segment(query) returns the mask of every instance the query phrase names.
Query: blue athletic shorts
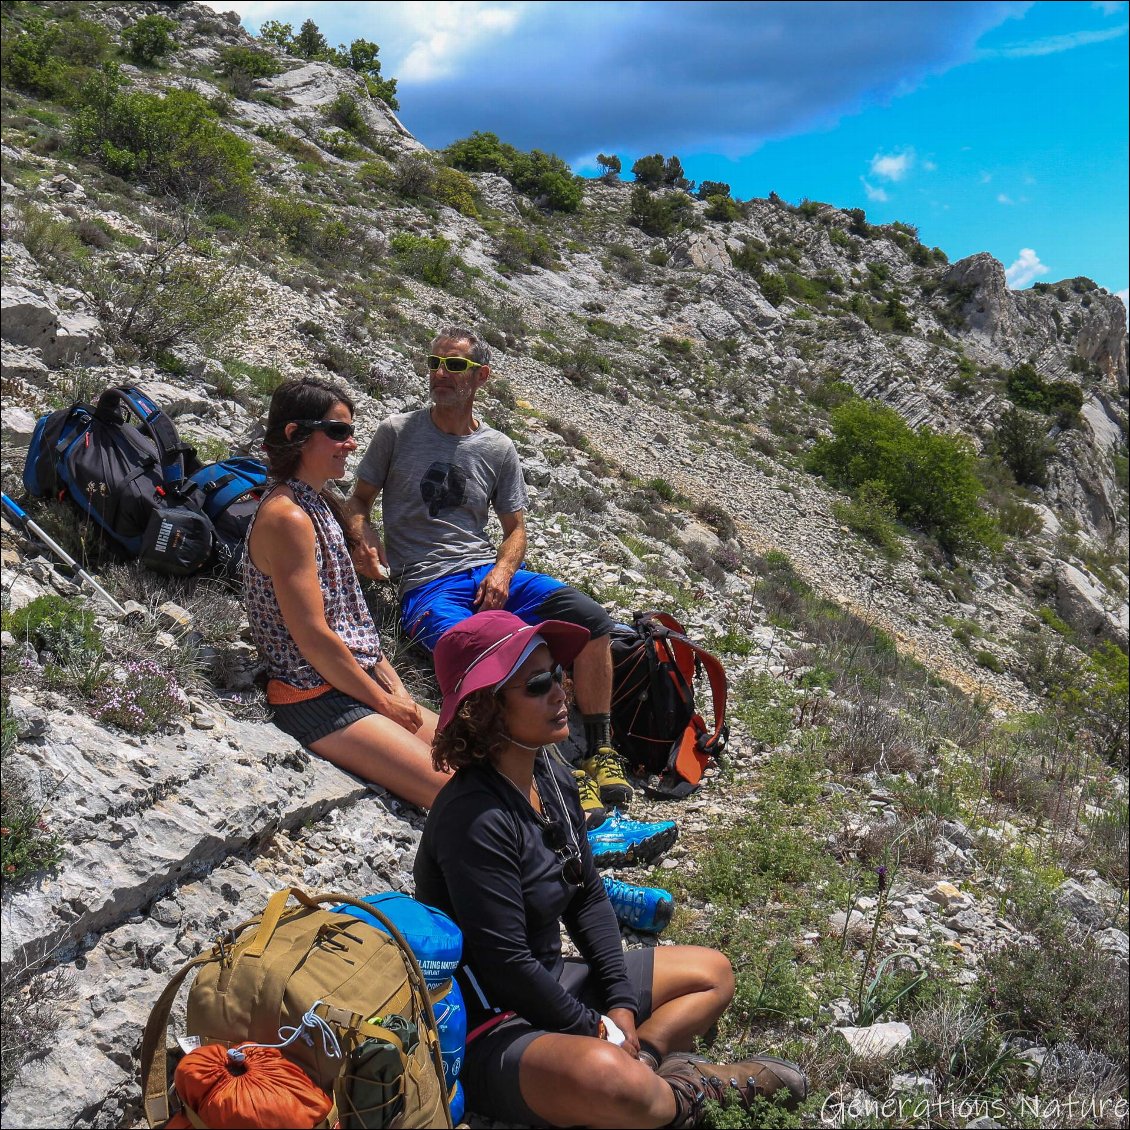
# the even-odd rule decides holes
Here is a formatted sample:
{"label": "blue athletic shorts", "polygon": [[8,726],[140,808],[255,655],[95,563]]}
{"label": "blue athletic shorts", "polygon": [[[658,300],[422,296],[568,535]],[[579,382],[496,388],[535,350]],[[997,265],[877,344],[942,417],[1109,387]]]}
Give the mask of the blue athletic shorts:
{"label": "blue athletic shorts", "polygon": [[[403,596],[401,608],[401,628],[409,638],[431,651],[442,634],[450,627],[466,619],[475,612],[473,601],[479,584],[495,565],[489,563],[452,573],[410,590]],[[512,579],[505,608],[528,624],[536,624],[548,619],[559,619],[586,627],[594,638],[608,634],[614,625],[612,619],[592,598],[549,576],[520,568]]]}

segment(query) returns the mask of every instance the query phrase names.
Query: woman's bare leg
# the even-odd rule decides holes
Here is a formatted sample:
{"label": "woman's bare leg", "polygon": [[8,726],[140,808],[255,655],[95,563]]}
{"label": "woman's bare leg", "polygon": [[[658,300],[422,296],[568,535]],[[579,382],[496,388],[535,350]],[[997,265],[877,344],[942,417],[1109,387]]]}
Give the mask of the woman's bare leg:
{"label": "woman's bare leg", "polygon": [[[431,762],[430,739],[426,742],[380,714],[371,714],[311,744],[309,748],[340,768],[380,785],[396,795],[422,808],[430,808],[439,790],[449,780],[449,775],[435,771]],[[423,731],[430,727],[434,733],[434,715],[426,710]]]}
{"label": "woman's bare leg", "polygon": [[537,1038],[523,1051],[519,1067],[519,1082],[522,1099],[540,1118],[554,1126],[638,1127],[642,1128],[663,1127],[673,1121],[676,1113],[674,1094],[670,1086],[649,1068],[613,1044],[590,1037],[547,1034]]}
{"label": "woman's bare leg", "polygon": [[660,946],[655,949],[652,989],[652,1011],[650,1017],[637,1027],[638,1036],[654,1047],[662,1056],[669,1052],[689,1050],[695,1037],[705,1034],[722,1014],[733,998],[735,984],[733,970],[727,957],[717,950],[694,946]]}

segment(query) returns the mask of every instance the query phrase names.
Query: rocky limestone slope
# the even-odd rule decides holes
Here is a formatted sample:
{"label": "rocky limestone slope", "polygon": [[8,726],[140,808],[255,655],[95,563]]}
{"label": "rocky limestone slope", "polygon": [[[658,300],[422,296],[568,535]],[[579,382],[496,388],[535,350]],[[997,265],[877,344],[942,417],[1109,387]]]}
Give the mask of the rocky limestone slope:
{"label": "rocky limestone slope", "polygon": [[[223,285],[238,284],[251,296],[246,318],[215,339],[186,335],[159,358],[143,361],[122,342],[112,305],[99,304],[90,284],[53,270],[44,222],[86,232],[88,257],[123,278],[144,269],[176,209],[140,189],[107,178],[51,140],[50,124],[28,96],[10,92],[4,136],[3,485],[13,494],[35,416],[79,392],[122,381],[140,383],[175,415],[193,443],[251,451],[265,400],[261,383],[307,371],[331,369],[351,384],[363,435],[385,414],[421,404],[421,354],[436,325],[460,321],[486,331],[497,352],[487,414],[517,438],[533,499],[530,558],[592,592],[616,613],[674,605],[696,636],[747,635],[751,645],[725,657],[733,679],[760,674],[788,685],[804,677],[810,642],[766,621],[755,557],[775,549],[820,593],[897,639],[898,646],[956,687],[996,703],[998,711],[1037,706],[1021,679],[1017,643],[1037,629],[1036,607],[1054,611],[1084,637],[1127,643],[1125,461],[1128,389],[1125,308],[1088,281],[1071,280],[1018,294],[1008,290],[1001,265],[985,254],[951,264],[919,245],[910,228],[876,228],[828,205],[794,208],[777,199],[748,201],[742,217],[721,224],[693,204],[695,226],[661,238],[627,225],[630,185],[588,182],[576,216],[545,214],[495,173],[470,174],[478,201],[468,215],[411,188],[413,164],[431,156],[353,74],[323,63],[282,58],[283,71],[234,99],[216,69],[219,51],[253,44],[232,14],[193,5],[104,5],[88,9],[116,35],[141,14],[161,12],[175,19],[177,49],[162,69],[126,65],[138,89],[190,88],[226,107],[223,126],[253,145],[263,191],[321,208],[351,236],[334,256],[218,229],[197,230],[176,256],[201,271],[229,262]],[[256,712],[255,658],[235,636],[204,643],[176,615],[149,616],[162,597],[137,595],[155,631],[156,650],[193,651],[204,672],[169,731],[143,740],[94,722],[82,702],[43,685],[45,657],[5,638],[5,656],[20,655],[25,673],[9,703],[19,732],[6,770],[31,781],[33,793],[66,845],[61,865],[29,886],[3,889],[3,963],[7,976],[61,969],[69,985],[55,988],[65,1027],[43,1057],[4,1092],[5,1125],[134,1125],[139,1116],[135,1073],[140,1027],[164,979],[218,931],[247,916],[271,889],[290,884],[355,892],[408,886],[420,815],[297,749]],[[826,393],[839,384],[894,408],[912,425],[963,435],[987,451],[1007,401],[1000,373],[1028,361],[1047,379],[1079,384],[1085,397],[1079,426],[1057,434],[1046,484],[1025,499],[1040,519],[995,557],[953,561],[924,539],[903,536],[903,557],[891,563],[832,511],[842,497],[801,469],[800,458],[827,426]],[[966,889],[979,882],[980,857],[964,827],[952,828],[936,872],[900,893],[904,927],[928,948],[961,937],[975,982],[979,958],[1011,930],[997,921],[991,894],[928,894],[942,878]],[[685,848],[668,861],[691,869],[697,844],[745,814],[771,751],[737,721],[733,762],[739,785],[713,780],[690,804],[669,810],[683,825]],[[13,609],[48,591],[74,594],[41,551],[4,524],[4,600]],[[1108,948],[1124,953],[1115,892],[1096,873],[1071,912],[1095,929],[1113,930]],[[394,241],[402,234],[446,242],[450,272],[438,286],[408,266]],[[326,137],[326,111],[344,92],[358,101],[366,140],[357,153]],[[878,777],[864,790],[859,836],[893,809]],[[911,328],[896,332],[874,311],[894,289]],[[549,246],[540,263],[513,251],[516,230]],[[979,651],[955,636],[955,623],[976,626]],[[774,303],[766,279],[780,276],[790,289]]]}

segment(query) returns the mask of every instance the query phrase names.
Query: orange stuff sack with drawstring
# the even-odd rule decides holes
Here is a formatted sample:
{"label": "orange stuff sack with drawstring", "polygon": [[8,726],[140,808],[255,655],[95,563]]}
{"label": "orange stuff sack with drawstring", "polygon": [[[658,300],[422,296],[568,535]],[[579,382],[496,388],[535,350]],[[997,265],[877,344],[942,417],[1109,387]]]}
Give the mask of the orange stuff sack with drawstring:
{"label": "orange stuff sack with drawstring", "polygon": [[190,1108],[209,1130],[296,1130],[316,1127],[324,1122],[333,1104],[331,1098],[277,1048],[248,1047],[233,1055],[221,1043],[196,1048],[182,1059],[175,1071],[175,1089],[185,1107]]}

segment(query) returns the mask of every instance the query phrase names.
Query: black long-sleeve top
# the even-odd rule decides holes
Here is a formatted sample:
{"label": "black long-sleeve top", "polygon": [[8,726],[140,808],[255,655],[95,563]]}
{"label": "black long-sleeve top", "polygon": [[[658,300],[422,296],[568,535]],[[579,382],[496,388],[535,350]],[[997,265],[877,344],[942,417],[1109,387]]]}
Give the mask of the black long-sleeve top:
{"label": "black long-sleeve top", "polygon": [[[465,993],[470,1031],[496,1010],[513,1011],[538,1028],[560,1033],[596,1036],[601,1014],[583,1004],[557,983],[563,967],[560,931],[561,923],[603,986],[603,1012],[616,1008],[638,1009],[638,1000],[626,972],[618,925],[584,833],[584,820],[572,774],[542,752],[535,763],[535,779],[545,815],[539,815],[517,788],[490,765],[460,768],[440,792],[427,818],[414,866],[416,898],[449,914],[463,931],[463,960],[494,1010]],[[582,859],[583,885],[574,887],[563,878],[561,856],[549,846],[545,832],[546,819],[566,819],[573,833],[564,838]]]}

